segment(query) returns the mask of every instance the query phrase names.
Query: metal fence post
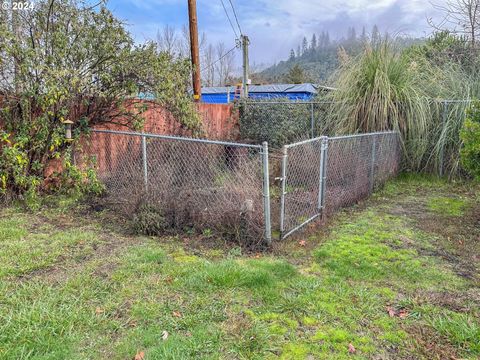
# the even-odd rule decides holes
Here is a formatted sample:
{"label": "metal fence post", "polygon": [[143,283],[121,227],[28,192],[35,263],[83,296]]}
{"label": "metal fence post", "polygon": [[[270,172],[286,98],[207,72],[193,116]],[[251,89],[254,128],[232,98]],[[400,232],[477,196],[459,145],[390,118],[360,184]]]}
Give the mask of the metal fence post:
{"label": "metal fence post", "polygon": [[327,168],[326,166],[327,162],[328,148],[328,137],[322,137],[321,143],[320,156],[320,162],[319,185],[318,209],[323,215],[325,206],[325,200],[327,172],[326,173]]}
{"label": "metal fence post", "polygon": [[315,120],[314,119],[314,104],[312,101],[311,106],[311,138],[313,139],[315,136],[314,125]]}
{"label": "metal fence post", "polygon": [[142,151],[143,172],[144,181],[145,191],[149,190],[148,189],[148,175],[147,156],[146,136],[142,135],[141,139]]}
{"label": "metal fence post", "polygon": [[280,240],[281,238],[282,240],[285,229],[285,206],[286,184],[287,161],[288,151],[286,146],[283,146],[282,151],[281,179],[280,177],[281,183],[281,192],[280,215]]}
{"label": "metal fence post", "polygon": [[377,134],[373,134],[372,148],[371,159],[370,179],[370,193],[373,193],[375,184],[375,166],[376,160],[377,140]]}
{"label": "metal fence post", "polygon": [[[444,150],[445,142],[442,141],[442,145],[439,152],[439,177],[442,177],[444,172]],[[440,137],[441,136],[442,136],[447,121],[448,113],[448,106],[449,108],[448,102],[444,99],[443,104],[442,126]]]}
{"label": "metal fence post", "polygon": [[265,232],[265,236],[267,244],[271,245],[271,224],[270,203],[269,174],[268,143],[263,141],[262,146],[262,153],[263,175],[263,186],[264,208]]}

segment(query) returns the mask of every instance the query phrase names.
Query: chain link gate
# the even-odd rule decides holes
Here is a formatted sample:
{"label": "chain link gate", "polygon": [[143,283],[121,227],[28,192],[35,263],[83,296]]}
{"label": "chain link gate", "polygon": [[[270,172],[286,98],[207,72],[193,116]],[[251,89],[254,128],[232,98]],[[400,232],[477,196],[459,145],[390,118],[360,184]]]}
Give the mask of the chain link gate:
{"label": "chain link gate", "polygon": [[326,166],[328,142],[328,137],[321,137],[287,145],[282,148],[281,183],[280,226],[280,238],[284,239],[302,227],[314,220],[322,214],[325,204]]}
{"label": "chain link gate", "polygon": [[400,165],[401,152],[399,134],[395,132],[380,132],[333,137],[320,137],[287,145],[282,148],[280,216],[280,238],[284,239],[320,216],[353,204],[360,200],[369,196],[374,190],[376,186],[383,184],[398,172]]}

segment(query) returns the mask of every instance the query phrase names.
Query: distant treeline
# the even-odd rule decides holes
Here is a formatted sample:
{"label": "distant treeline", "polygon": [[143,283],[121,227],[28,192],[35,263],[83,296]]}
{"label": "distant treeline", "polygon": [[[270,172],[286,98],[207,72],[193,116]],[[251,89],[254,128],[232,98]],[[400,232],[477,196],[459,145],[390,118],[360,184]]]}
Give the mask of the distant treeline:
{"label": "distant treeline", "polygon": [[[380,43],[383,39],[392,37],[387,33],[381,33],[377,25],[374,25],[370,32],[364,26],[359,34],[355,27],[349,27],[346,32],[346,36],[336,39],[332,37],[328,31],[323,31],[318,34],[314,33],[308,39],[306,35],[298,45],[296,49],[292,48],[290,51],[289,58],[278,63],[264,70],[253,78],[258,82],[297,82],[312,82],[325,84],[338,67],[342,56],[354,56],[360,53],[365,43],[369,42],[373,44]],[[395,36],[395,44],[400,48],[404,48],[423,41],[423,39],[399,36]]]}

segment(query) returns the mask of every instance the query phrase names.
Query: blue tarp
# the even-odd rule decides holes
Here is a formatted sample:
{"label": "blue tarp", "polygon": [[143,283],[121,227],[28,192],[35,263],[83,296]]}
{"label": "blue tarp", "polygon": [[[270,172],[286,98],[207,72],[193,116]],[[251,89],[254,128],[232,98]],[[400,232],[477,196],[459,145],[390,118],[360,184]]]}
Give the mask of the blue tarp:
{"label": "blue tarp", "polygon": [[[333,89],[308,83],[303,84],[284,84],[262,85],[253,85],[249,86],[249,98],[256,99],[289,98],[289,100],[296,101],[307,101],[312,99],[317,94],[319,90],[331,90]],[[210,87],[202,88],[202,102],[209,103],[225,104],[234,101],[235,87],[231,86],[229,87]]]}

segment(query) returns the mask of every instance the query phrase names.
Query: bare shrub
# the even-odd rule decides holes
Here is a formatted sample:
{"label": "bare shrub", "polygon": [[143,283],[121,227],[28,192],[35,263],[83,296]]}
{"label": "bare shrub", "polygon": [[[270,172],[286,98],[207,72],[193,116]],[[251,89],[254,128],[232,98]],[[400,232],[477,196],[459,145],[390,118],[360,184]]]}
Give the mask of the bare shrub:
{"label": "bare shrub", "polygon": [[229,241],[234,241],[245,247],[257,247],[263,243],[264,231],[261,159],[258,148],[238,147],[234,145],[212,144],[181,140],[172,140],[157,138],[146,138],[147,169],[144,168],[141,137],[105,133],[99,134],[102,139],[95,144],[102,144],[102,148],[88,149],[98,157],[97,166],[100,177],[106,185],[108,194],[105,200],[109,205],[134,220],[134,229],[147,234],[168,233],[194,229],[199,232],[209,229],[215,231]]}

